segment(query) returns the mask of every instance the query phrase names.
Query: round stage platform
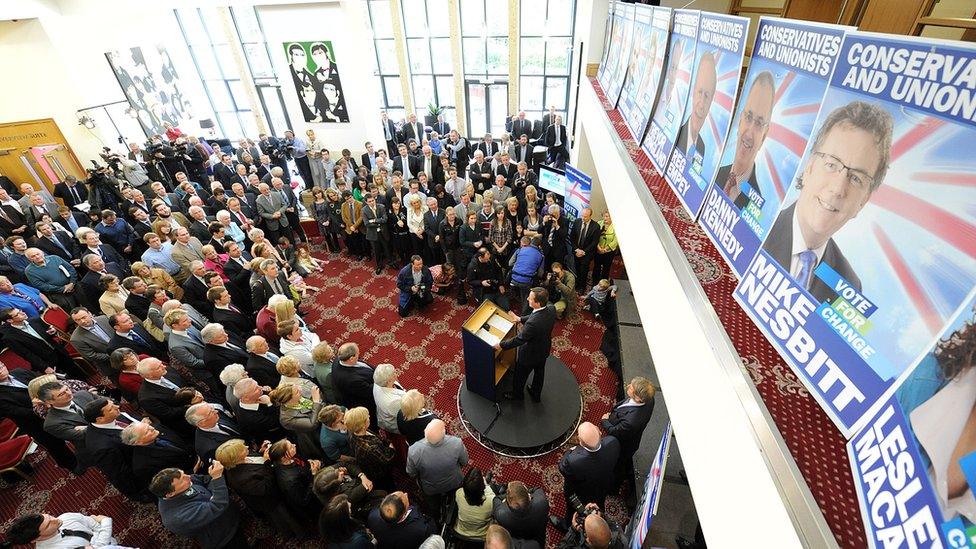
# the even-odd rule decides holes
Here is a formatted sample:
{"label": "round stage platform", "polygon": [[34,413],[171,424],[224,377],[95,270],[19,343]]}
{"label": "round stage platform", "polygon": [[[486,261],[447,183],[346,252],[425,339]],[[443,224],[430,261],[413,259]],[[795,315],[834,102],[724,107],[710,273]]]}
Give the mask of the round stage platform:
{"label": "round stage platform", "polygon": [[[545,381],[540,403],[533,402],[527,394],[523,401],[501,400],[497,405],[490,400],[468,391],[464,382],[460,384],[458,396],[458,411],[465,428],[481,445],[492,451],[505,456],[525,458],[543,455],[557,449],[573,436],[580,422],[582,413],[582,397],[576,378],[565,364],[555,356],[550,356],[546,365]],[[511,386],[512,373],[508,373],[499,385],[506,388],[500,393],[507,392]],[[527,385],[531,384],[531,374]]]}

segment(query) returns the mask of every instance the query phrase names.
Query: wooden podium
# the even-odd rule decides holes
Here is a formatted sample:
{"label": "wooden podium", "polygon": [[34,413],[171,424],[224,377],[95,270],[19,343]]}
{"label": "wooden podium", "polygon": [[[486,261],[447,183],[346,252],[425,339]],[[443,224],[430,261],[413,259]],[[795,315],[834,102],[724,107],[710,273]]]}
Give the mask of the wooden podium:
{"label": "wooden podium", "polygon": [[462,326],[462,337],[465,367],[466,388],[470,391],[492,401],[499,401],[500,394],[499,383],[507,371],[515,365],[516,355],[515,349],[496,351],[494,346],[497,342],[515,336],[516,324],[510,319],[509,314],[489,300],[484,300]]}

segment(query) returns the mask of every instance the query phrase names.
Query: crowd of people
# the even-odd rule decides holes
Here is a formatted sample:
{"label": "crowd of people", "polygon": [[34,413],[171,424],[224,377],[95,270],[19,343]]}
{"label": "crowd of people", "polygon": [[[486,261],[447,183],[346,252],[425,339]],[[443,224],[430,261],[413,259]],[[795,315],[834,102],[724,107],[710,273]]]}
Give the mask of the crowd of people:
{"label": "crowd of people", "polygon": [[[148,152],[134,143],[116,171],[103,168],[85,182],[69,176],[54,190],[62,205],[28,185],[0,191],[0,336],[4,346],[29,362],[32,369],[0,369],[0,416],[10,417],[68,472],[97,468],[120,493],[134,501],[157,503],[163,527],[208,547],[247,547],[233,494],[285,538],[320,536],[333,547],[444,547],[443,533],[490,547],[544,547],[549,504],[544,492],[515,480],[499,485],[470,463],[466,448],[417,389],[400,386],[395,365],[363,363],[358,344],[325,342],[304,322],[299,306],[315,288],[306,279],[339,253],[374,260],[377,276],[389,267],[397,269],[400,315],[429,304],[434,293],[455,293],[459,302],[491,298],[504,307],[526,302],[538,286],[549,287],[559,316],[574,312],[593,279],[585,304],[595,314],[605,314],[613,291],[607,278],[618,245],[608,213],[597,223],[589,209],[568,224],[554,195],[540,196],[530,156],[513,143],[500,149],[490,136],[473,148],[451,130],[435,156],[432,135],[407,136],[383,117],[396,157],[367,143],[358,164],[347,149],[336,160],[315,134],[242,140],[234,151],[176,131],[154,139]],[[637,377],[626,385],[626,395],[601,424],[581,424],[578,446],[562,459],[567,513],[550,521],[566,533],[566,547],[620,547],[619,531],[601,513],[607,495],[633,476],[632,458],[653,407],[654,387]],[[8,541],[54,547],[111,545],[111,517],[31,514],[18,518],[7,533]],[[314,257],[301,224],[303,213],[314,220],[328,256]],[[288,169],[292,160],[305,186]]]}

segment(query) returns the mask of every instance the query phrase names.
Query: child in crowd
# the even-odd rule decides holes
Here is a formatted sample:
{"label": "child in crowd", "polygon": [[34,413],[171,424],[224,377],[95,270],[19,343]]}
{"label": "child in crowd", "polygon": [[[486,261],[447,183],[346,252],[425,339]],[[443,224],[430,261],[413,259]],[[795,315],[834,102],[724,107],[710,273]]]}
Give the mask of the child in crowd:
{"label": "child in crowd", "polygon": [[616,285],[612,285],[608,279],[602,279],[585,295],[585,309],[589,310],[594,313],[595,318],[599,318],[607,303],[607,297],[615,298],[617,289]]}
{"label": "child in crowd", "polygon": [[442,148],[442,142],[438,133],[436,132],[431,132],[431,136],[427,143],[431,148],[433,155],[438,156],[441,154]]}
{"label": "child in crowd", "polygon": [[327,260],[323,261],[312,257],[306,245],[301,245],[296,248],[296,258],[297,262],[303,269],[309,273],[316,272],[322,272],[323,270],[322,264],[328,262]]}
{"label": "child in crowd", "polygon": [[445,264],[432,266],[430,269],[434,281],[431,291],[436,294],[441,295],[446,295],[457,282],[456,270],[454,265],[446,262]]}

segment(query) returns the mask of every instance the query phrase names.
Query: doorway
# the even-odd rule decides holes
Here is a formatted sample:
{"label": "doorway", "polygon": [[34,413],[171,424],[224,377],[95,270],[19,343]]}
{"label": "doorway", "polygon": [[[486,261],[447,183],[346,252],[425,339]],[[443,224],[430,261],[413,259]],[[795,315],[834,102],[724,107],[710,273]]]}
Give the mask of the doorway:
{"label": "doorway", "polygon": [[497,140],[505,131],[505,120],[508,115],[508,82],[493,82],[489,83],[476,80],[466,80],[465,89],[467,109],[467,118],[468,138],[473,142],[480,141],[486,133],[490,133]]}

